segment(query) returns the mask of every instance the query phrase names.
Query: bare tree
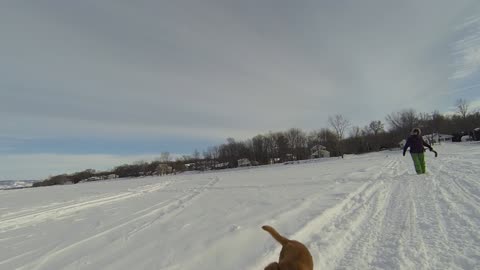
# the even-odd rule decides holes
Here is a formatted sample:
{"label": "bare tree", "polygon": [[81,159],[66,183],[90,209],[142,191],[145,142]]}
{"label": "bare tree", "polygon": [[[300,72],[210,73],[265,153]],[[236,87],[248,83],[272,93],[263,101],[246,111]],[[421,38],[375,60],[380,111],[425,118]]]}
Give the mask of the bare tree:
{"label": "bare tree", "polygon": [[280,160],[285,161],[287,157],[289,147],[288,146],[288,140],[284,133],[285,132],[275,132],[277,133],[273,133],[274,146],[276,154],[276,158],[280,158]]}
{"label": "bare tree", "polygon": [[362,136],[362,130],[361,128],[357,126],[353,126],[350,133],[350,137],[354,138],[358,138]]}
{"label": "bare tree", "polygon": [[309,154],[307,150],[307,137],[305,133],[300,129],[296,128],[292,128],[285,132],[285,135],[288,141],[288,145],[290,149],[291,153],[295,155],[297,159],[303,159],[307,158]]}
{"label": "bare tree", "polygon": [[264,136],[264,144],[266,155],[267,160],[265,161],[268,163],[270,163],[272,158],[277,158],[279,154],[279,149],[276,143],[275,135],[274,133],[270,131],[269,133]]}
{"label": "bare tree", "polygon": [[202,170],[205,168],[201,168],[201,154],[196,148],[192,154],[192,159],[193,157],[192,163],[193,161],[194,165],[195,170]]}
{"label": "bare tree", "polygon": [[211,158],[215,161],[217,160],[219,155],[219,151],[218,146],[212,146],[214,147],[210,147],[206,150],[208,151]]}
{"label": "bare tree", "polygon": [[209,149],[203,151],[202,155],[205,163],[209,165],[205,166],[208,168],[213,168],[215,163],[215,159],[214,152],[213,152],[211,147],[207,148]]}
{"label": "bare tree", "polygon": [[390,126],[392,131],[397,131],[403,133],[408,132],[418,125],[419,120],[418,119],[417,113],[412,109],[408,109],[410,110],[404,110],[399,112],[393,113],[387,116],[386,119]]}
{"label": "bare tree", "polygon": [[457,113],[459,113],[462,118],[465,119],[469,113],[469,103],[464,99],[458,99],[455,105],[457,109]]}
{"label": "bare tree", "polygon": [[160,161],[166,163],[170,161],[170,153],[168,152],[162,152],[161,155]]}
{"label": "bare tree", "polygon": [[255,160],[263,164],[267,164],[269,162],[270,156],[269,154],[267,138],[262,135],[258,135],[253,138],[252,139],[252,149],[254,156],[254,160]]}
{"label": "bare tree", "polygon": [[368,125],[369,130],[371,130],[374,135],[378,135],[379,133],[384,132],[384,124],[380,121],[373,121]]}
{"label": "bare tree", "polygon": [[343,139],[345,130],[350,124],[349,120],[348,120],[342,115],[338,114],[333,116],[330,116],[328,120],[329,123],[332,127],[337,135],[337,136],[339,140]]}
{"label": "bare tree", "polygon": [[431,124],[432,128],[435,133],[439,133],[443,126],[446,121],[445,117],[441,114],[440,113],[440,112],[436,110],[432,113],[431,118]]}
{"label": "bare tree", "polygon": [[201,158],[201,154],[200,153],[196,148],[193,153],[193,158],[197,161]]}

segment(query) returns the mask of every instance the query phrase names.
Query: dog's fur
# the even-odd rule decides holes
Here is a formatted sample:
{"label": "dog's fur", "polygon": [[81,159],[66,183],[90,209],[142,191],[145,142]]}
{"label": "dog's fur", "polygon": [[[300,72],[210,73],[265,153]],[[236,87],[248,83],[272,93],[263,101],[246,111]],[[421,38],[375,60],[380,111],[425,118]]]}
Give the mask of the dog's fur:
{"label": "dog's fur", "polygon": [[290,240],[280,235],[275,229],[270,226],[264,226],[261,228],[270,233],[273,238],[279,242],[282,246],[282,250],[281,250],[278,263],[276,262],[271,263],[263,269],[268,270],[313,270],[313,260],[311,255],[307,248],[303,244],[299,242],[294,240]]}

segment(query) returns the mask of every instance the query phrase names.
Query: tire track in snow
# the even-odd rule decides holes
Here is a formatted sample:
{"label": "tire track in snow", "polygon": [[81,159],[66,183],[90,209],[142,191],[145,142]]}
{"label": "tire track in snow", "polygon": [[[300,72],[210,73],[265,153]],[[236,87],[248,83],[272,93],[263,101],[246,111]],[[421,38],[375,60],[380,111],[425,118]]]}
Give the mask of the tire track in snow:
{"label": "tire track in snow", "polygon": [[[480,170],[474,170],[471,168],[469,168],[469,174],[460,176],[451,172],[455,170],[458,165],[459,164],[455,163],[456,166],[448,165],[436,166],[438,171],[441,172],[442,178],[447,178],[451,180],[447,184],[451,183],[455,185],[455,189],[457,190],[463,195],[472,201],[476,201],[476,205],[480,204],[480,186],[478,183],[478,178],[474,178],[469,175],[475,175],[480,175]],[[463,170],[466,168],[462,168],[462,172]]]}
{"label": "tire track in snow", "polygon": [[[146,229],[151,226],[161,218],[178,210],[182,210],[184,205],[199,196],[220,181],[219,177],[215,177],[205,185],[198,188],[180,197],[161,202],[142,210],[127,218],[119,224],[97,233],[87,238],[50,252],[30,263],[16,269],[21,270],[31,269],[35,270],[44,269],[49,269],[50,265],[55,265],[55,261],[61,263],[67,261],[63,258],[73,253],[77,258],[88,255],[90,249],[82,247],[87,244],[95,244],[95,249],[99,249],[99,246],[104,246],[109,245],[112,241],[103,239],[108,237],[110,239],[126,241],[137,233]],[[129,226],[133,226],[132,230],[124,229]],[[82,252],[87,254],[81,254]]]}
{"label": "tire track in snow", "polygon": [[[351,173],[349,175],[355,178],[372,176],[372,178],[351,193],[339,203],[323,211],[319,216],[313,217],[296,232],[293,236],[289,236],[289,238],[299,240],[306,244],[314,256],[315,268],[322,269],[326,267],[315,254],[319,255],[317,244],[327,241],[321,238],[319,234],[315,233],[320,228],[324,228],[326,234],[330,233],[338,227],[343,227],[348,219],[356,220],[354,226],[359,226],[369,215],[364,214],[364,202],[370,204],[377,199],[376,194],[382,190],[383,181],[377,181],[385,174],[390,174],[392,168],[396,168],[399,163],[398,159],[390,160],[383,164],[378,172],[371,173],[372,169],[366,170],[367,174],[363,174],[364,171]],[[249,268],[252,270],[262,268],[270,262],[278,259],[278,255],[280,251],[281,247],[277,247],[268,252],[258,261]],[[332,235],[332,240],[329,242],[339,244],[343,241],[352,241],[352,236],[345,236],[341,239],[337,239]],[[334,248],[325,252],[332,255],[325,255],[330,259],[341,251],[340,248]],[[282,215],[289,215],[291,211],[296,211],[299,209],[294,209]],[[349,213],[344,216],[339,216],[339,213]],[[376,213],[377,216],[382,213]],[[343,245],[344,247],[349,245]]]}
{"label": "tire track in snow", "polygon": [[[439,165],[438,172],[433,178],[436,198],[439,211],[438,217],[441,221],[443,228],[443,238],[447,240],[442,249],[433,249],[432,252],[437,259],[439,267],[473,269],[477,265],[480,260],[480,248],[478,243],[480,243],[480,205],[473,195],[478,191],[478,187],[468,189],[456,180],[463,178],[462,184],[468,177],[463,177],[460,175],[451,175],[449,166]],[[473,182],[469,184],[475,185]]]}
{"label": "tire track in snow", "polygon": [[[399,262],[389,261],[380,261],[375,250],[379,249],[386,253],[394,254],[398,245],[399,229],[410,225],[407,212],[401,211],[399,215],[397,209],[402,209],[400,202],[405,197],[393,192],[392,186],[399,185],[398,181],[393,182],[378,180],[370,183],[369,187],[357,194],[340,209],[333,209],[333,215],[322,224],[315,220],[297,234],[304,234],[303,238],[310,239],[305,241],[316,256],[316,265],[321,269],[344,269],[354,266],[359,268],[370,268],[375,264],[384,269],[391,269]],[[379,243],[388,243],[380,248]],[[324,216],[317,219],[322,220]],[[397,216],[393,216],[394,211]],[[380,259],[387,258],[382,256]]]}
{"label": "tire track in snow", "polygon": [[25,252],[24,252],[15,256],[9,258],[2,261],[0,261],[0,266],[11,262],[15,260],[17,260],[30,255],[38,251],[38,249],[34,250],[32,250]]}
{"label": "tire track in snow", "polygon": [[[480,260],[479,213],[475,212],[479,206],[475,191],[479,189],[470,179],[450,178],[447,170],[443,170],[444,160],[432,160],[432,174],[419,176],[408,174],[410,163],[406,160],[395,159],[385,164],[385,168],[377,180],[369,181],[340,203],[322,213],[297,231],[291,238],[304,242],[314,256],[315,268],[322,269],[425,269],[451,268],[474,269]],[[258,268],[277,258],[280,247],[273,252],[269,252],[263,260],[250,269]],[[457,158],[453,163],[462,162],[460,157]],[[461,181],[468,181],[467,185]]]}
{"label": "tire track in snow", "polygon": [[[375,247],[378,240],[381,236],[379,231],[372,229],[376,227],[383,227],[386,214],[386,208],[375,206],[383,205],[388,202],[388,199],[391,195],[391,190],[386,187],[387,184],[382,183],[369,199],[363,202],[357,200],[357,203],[363,204],[356,210],[350,209],[349,211],[357,212],[354,220],[356,220],[356,225],[352,225],[351,231],[346,234],[347,236],[342,235],[338,237],[342,237],[347,238],[349,243],[342,251],[341,260],[338,262],[339,268],[348,268],[349,264],[358,257],[363,257],[366,261],[357,262],[356,267],[361,268],[366,268],[371,260],[372,254],[370,254],[371,250]],[[329,231],[338,230],[343,228],[347,228],[348,219],[353,217],[349,215],[345,215],[342,219],[338,219],[332,223],[336,226],[328,229]],[[322,236],[318,236],[321,243],[328,243],[328,240],[319,238]],[[311,244],[317,248],[319,250],[319,244]],[[343,248],[341,246],[336,250]],[[321,258],[319,263],[322,263]],[[339,222],[341,222],[339,227]]]}
{"label": "tire track in snow", "polygon": [[[319,269],[325,269],[326,265],[322,263],[319,263],[318,256],[320,253],[318,246],[330,241],[330,240],[320,236],[316,233],[321,227],[325,235],[331,233],[333,239],[332,229],[335,230],[337,226],[345,226],[341,222],[337,222],[342,219],[338,217],[338,213],[345,212],[349,212],[350,209],[360,207],[356,205],[358,201],[363,200],[362,197],[371,197],[371,193],[375,192],[376,188],[374,182],[369,182],[364,184],[358,189],[347,196],[347,198],[334,206],[323,211],[319,216],[312,219],[293,235],[287,237],[303,242],[310,250],[314,257],[315,267]],[[275,244],[275,249],[271,250],[252,266],[248,269],[260,269],[269,263],[269,262],[277,260],[281,247]],[[333,247],[331,251],[323,250],[322,254],[330,259],[341,250],[338,248]],[[349,237],[344,237],[341,239],[334,239],[330,243],[340,243]]]}
{"label": "tire track in snow", "polygon": [[[429,264],[424,243],[420,240],[420,233],[417,229],[417,225],[415,199],[415,193],[418,188],[413,181],[402,176],[400,181],[389,181],[388,188],[390,195],[386,199],[383,206],[378,205],[374,207],[380,207],[385,214],[383,218],[381,226],[375,226],[374,223],[372,228],[365,228],[363,231],[370,229],[377,231],[378,237],[374,239],[375,243],[368,251],[369,256],[367,261],[356,253],[346,265],[356,265],[359,261],[363,261],[366,266],[375,268],[386,269],[421,269]],[[363,239],[358,240],[361,243]]]}
{"label": "tire track in snow", "polygon": [[[480,251],[478,245],[480,241],[479,230],[478,212],[470,213],[473,209],[478,209],[478,203],[471,193],[472,189],[467,189],[460,182],[450,179],[442,163],[433,162],[433,175],[422,176],[402,174],[384,179],[384,188],[377,184],[361,192],[366,194],[375,190],[370,200],[360,201],[364,208],[358,207],[343,209],[328,226],[312,228],[318,232],[309,234],[307,239],[312,239],[308,244],[319,257],[317,265],[322,269],[376,268],[383,269],[426,269],[451,268],[474,269],[480,258]],[[405,171],[399,162],[397,172]],[[344,226],[331,226],[340,223]]]}
{"label": "tire track in snow", "polygon": [[26,213],[23,211],[18,214],[12,213],[7,216],[0,219],[0,232],[2,233],[10,230],[24,227],[39,223],[49,219],[59,219],[79,211],[100,206],[117,202],[144,195],[144,194],[158,191],[166,187],[172,183],[168,181],[162,183],[144,186],[130,191],[106,197],[96,198],[92,200],[71,202],[66,205],[61,204],[60,206],[57,204],[48,208],[30,210]]}
{"label": "tire track in snow", "polygon": [[212,189],[221,179],[217,177],[215,177],[205,185],[198,188],[194,189],[181,198],[173,199],[174,202],[170,203],[165,212],[161,212],[159,216],[157,209],[152,211],[148,210],[140,211],[143,212],[148,212],[144,217],[148,216],[152,216],[153,218],[147,221],[140,224],[133,229],[128,232],[126,236],[126,240],[130,238],[136,234],[150,227],[168,214],[172,213],[175,210],[180,210],[184,208],[186,204],[196,198],[200,195]]}
{"label": "tire track in snow", "polygon": [[438,202],[438,189],[437,184],[433,181],[426,181],[426,179],[418,179],[413,188],[415,189],[409,191],[412,192],[413,206],[413,214],[416,220],[414,229],[418,232],[416,237],[421,246],[423,251],[426,256],[423,261],[424,268],[433,269],[443,268],[436,263],[439,261],[437,255],[432,248],[439,249],[446,249],[448,246],[449,240],[446,236],[447,229],[445,224],[445,220],[442,216],[442,207]]}

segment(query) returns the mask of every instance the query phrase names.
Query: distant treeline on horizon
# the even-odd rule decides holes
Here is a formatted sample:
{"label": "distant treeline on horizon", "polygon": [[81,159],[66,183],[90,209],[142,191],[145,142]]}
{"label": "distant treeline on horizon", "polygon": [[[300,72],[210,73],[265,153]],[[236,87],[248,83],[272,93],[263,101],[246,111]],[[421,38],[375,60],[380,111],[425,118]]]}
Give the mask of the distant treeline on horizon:
{"label": "distant treeline on horizon", "polygon": [[408,136],[411,130],[416,127],[422,128],[422,134],[446,134],[453,135],[454,139],[469,135],[478,140],[480,136],[476,134],[474,130],[480,127],[480,112],[469,110],[468,102],[464,100],[456,100],[457,113],[453,115],[444,115],[436,111],[432,113],[418,113],[412,109],[404,110],[386,115],[385,120],[388,126],[386,131],[384,123],[380,120],[371,121],[369,125],[362,127],[351,125],[350,121],[342,115],[330,116],[328,120],[329,127],[307,132],[297,128],[293,128],[283,131],[260,134],[248,140],[238,141],[233,138],[229,138],[221,145],[209,147],[201,153],[197,150],[190,156],[185,156],[172,161],[168,152],[164,152],[159,159],[154,161],[120,165],[109,171],[98,172],[92,169],[70,174],[64,174],[51,177],[41,182],[37,182],[32,186],[42,186],[93,181],[117,178],[172,174],[190,170],[197,170],[201,171],[218,169],[233,168],[244,165],[261,165],[298,160],[302,160],[327,156],[336,157],[346,154],[359,154],[387,149],[398,148],[401,140]]}

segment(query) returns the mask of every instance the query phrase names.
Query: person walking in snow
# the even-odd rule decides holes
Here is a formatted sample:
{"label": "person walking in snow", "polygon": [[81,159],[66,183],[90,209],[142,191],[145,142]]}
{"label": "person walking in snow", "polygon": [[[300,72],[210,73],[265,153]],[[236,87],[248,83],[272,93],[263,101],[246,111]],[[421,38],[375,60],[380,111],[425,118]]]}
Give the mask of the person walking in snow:
{"label": "person walking in snow", "polygon": [[430,149],[430,151],[434,151],[432,147],[424,141],[421,135],[421,130],[418,128],[414,128],[411,133],[411,135],[407,139],[403,151],[403,157],[409,147],[410,148],[410,152],[415,168],[416,174],[424,174],[426,171],[425,159],[424,154],[425,150],[424,146]]}

